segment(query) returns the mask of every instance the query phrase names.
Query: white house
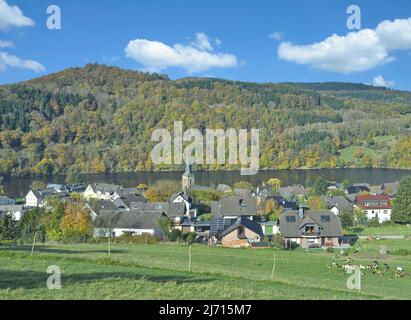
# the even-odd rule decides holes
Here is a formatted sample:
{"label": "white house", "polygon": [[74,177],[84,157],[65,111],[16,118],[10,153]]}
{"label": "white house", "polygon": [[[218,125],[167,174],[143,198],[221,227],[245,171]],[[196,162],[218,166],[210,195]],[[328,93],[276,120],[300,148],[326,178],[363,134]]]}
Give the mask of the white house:
{"label": "white house", "polygon": [[122,188],[121,186],[117,185],[101,183],[95,183],[93,184],[89,184],[83,194],[83,195],[86,200],[92,199],[109,200],[113,200],[117,197],[118,197],[116,193],[114,192],[121,190]]}
{"label": "white house", "polygon": [[187,215],[190,212],[192,200],[191,197],[190,197],[182,192],[175,194],[170,198],[170,202],[173,203],[184,203],[185,205]]}
{"label": "white house", "polygon": [[389,195],[360,195],[356,197],[355,206],[356,208],[364,211],[366,215],[368,220],[377,219],[381,223],[391,220],[392,209],[393,209]]}

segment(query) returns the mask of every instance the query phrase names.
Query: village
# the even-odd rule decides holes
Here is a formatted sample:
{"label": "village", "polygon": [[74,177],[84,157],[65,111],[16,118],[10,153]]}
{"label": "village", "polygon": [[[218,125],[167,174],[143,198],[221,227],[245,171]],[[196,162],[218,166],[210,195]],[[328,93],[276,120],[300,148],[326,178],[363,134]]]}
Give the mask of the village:
{"label": "village", "polygon": [[125,188],[119,185],[102,183],[66,185],[58,184],[48,184],[46,188],[30,190],[25,197],[24,203],[18,203],[15,199],[5,196],[0,197],[0,219],[7,217],[17,224],[23,220],[25,213],[36,208],[51,210],[49,203],[51,199],[68,200],[74,193],[82,198],[89,213],[92,229],[92,237],[101,239],[110,238],[149,236],[162,241],[175,241],[181,239],[195,243],[236,248],[250,247],[255,248],[267,247],[275,245],[290,249],[300,247],[305,249],[316,248],[348,248],[355,243],[357,237],[346,233],[349,228],[360,225],[384,226],[392,223],[393,202],[397,194],[400,183],[396,182],[373,186],[367,184],[331,183],[318,179],[310,187],[299,185],[281,186],[281,181],[274,178],[255,188],[244,183],[233,187],[222,184],[211,187],[197,185],[191,166],[187,165],[179,186],[180,190],[168,196],[167,201],[150,201],[146,195],[148,186]]}

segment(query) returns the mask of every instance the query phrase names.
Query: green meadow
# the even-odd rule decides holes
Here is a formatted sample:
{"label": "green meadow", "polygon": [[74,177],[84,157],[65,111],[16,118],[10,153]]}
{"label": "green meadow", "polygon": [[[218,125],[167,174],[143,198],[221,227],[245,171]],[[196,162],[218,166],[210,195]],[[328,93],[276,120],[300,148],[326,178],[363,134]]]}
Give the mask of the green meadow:
{"label": "green meadow", "polygon": [[[112,254],[108,257],[106,244],[52,245],[39,245],[31,256],[31,246],[8,247],[0,246],[0,299],[211,299],[411,299],[411,277],[395,278],[393,273],[397,266],[401,266],[408,274],[411,270],[411,256],[391,254],[391,249],[394,245],[398,248],[410,248],[410,240],[370,241],[363,240],[357,247],[359,251],[348,254],[355,264],[367,265],[375,260],[390,266],[390,270],[384,275],[373,274],[366,269],[362,278],[362,288],[360,292],[348,290],[346,286],[348,275],[341,270],[330,270],[328,266],[334,261],[341,265],[347,257],[339,257],[337,251],[333,252],[295,250],[291,251],[271,249],[233,249],[195,245],[191,249],[191,267],[189,272],[189,251],[187,245],[165,244],[148,245],[126,244],[113,245]],[[51,264],[60,267],[62,288],[57,290],[49,290],[45,284],[49,275],[46,271]],[[384,257],[379,256],[380,245],[387,245],[390,253]]]}

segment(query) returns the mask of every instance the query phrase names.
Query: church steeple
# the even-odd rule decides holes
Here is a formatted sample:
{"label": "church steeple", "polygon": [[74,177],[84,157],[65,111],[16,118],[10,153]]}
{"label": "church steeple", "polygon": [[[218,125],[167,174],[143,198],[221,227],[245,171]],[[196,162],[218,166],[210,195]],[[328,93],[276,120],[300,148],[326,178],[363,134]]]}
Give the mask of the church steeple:
{"label": "church steeple", "polygon": [[186,160],[186,168],[184,173],[182,176],[182,188],[183,192],[187,194],[189,188],[195,184],[195,179],[194,175],[191,171],[190,165],[188,160]]}

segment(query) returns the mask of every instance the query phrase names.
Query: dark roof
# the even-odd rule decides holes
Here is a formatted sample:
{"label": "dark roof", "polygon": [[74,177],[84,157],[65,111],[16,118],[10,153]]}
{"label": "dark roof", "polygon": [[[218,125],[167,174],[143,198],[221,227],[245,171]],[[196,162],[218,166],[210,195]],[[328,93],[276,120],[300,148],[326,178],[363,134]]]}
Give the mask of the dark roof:
{"label": "dark roof", "polygon": [[343,196],[331,196],[333,197],[327,196],[323,196],[322,198],[325,203],[327,207],[327,209],[330,209],[334,207],[338,208],[340,210],[347,211],[351,211],[353,208],[348,199]]}
{"label": "dark roof", "polygon": [[218,236],[224,237],[226,235],[230,233],[235,230],[241,226],[242,226],[246,228],[263,237],[263,232],[260,224],[242,216],[242,217],[237,218],[237,220],[232,224],[223,230]]}
{"label": "dark roof", "polygon": [[95,227],[100,228],[107,228],[111,223],[111,228],[132,229],[156,229],[158,219],[166,216],[160,212],[148,212],[146,213],[134,211],[104,211],[97,217],[94,223]]}
{"label": "dark roof", "polygon": [[363,192],[370,192],[370,188],[366,185],[352,185],[354,186],[349,186],[347,189],[348,194],[355,194]]}
{"label": "dark roof", "polygon": [[165,213],[167,216],[172,217],[177,217],[184,216],[185,210],[185,204],[183,203],[178,203],[156,202],[149,202],[145,203],[139,202],[141,203],[132,203],[131,207],[130,209],[135,211],[144,212],[152,212],[159,213],[157,212]]}
{"label": "dark roof", "polygon": [[109,184],[103,183],[92,183],[91,186],[94,192],[100,191],[102,193],[114,193],[115,191],[119,191],[123,189],[120,185]]}
{"label": "dark roof", "polygon": [[304,186],[300,185],[294,185],[292,186],[280,187],[277,192],[279,194],[283,196],[289,195],[292,194],[296,196],[300,195],[304,195],[306,191],[305,190]]}
{"label": "dark roof", "polygon": [[147,201],[145,197],[139,194],[135,193],[126,193],[120,192],[118,193],[120,197],[120,198],[115,199],[114,202],[117,207],[124,207],[128,209],[131,208],[132,204],[135,203],[146,203]]}
{"label": "dark roof", "polygon": [[211,207],[213,216],[252,216],[256,215],[256,200],[251,197],[246,197],[235,195],[233,196],[224,197],[218,202],[212,202]]}
{"label": "dark roof", "polygon": [[119,209],[118,208],[112,201],[108,200],[96,200],[98,201],[92,201],[91,203],[90,201],[92,210],[97,214],[98,214],[102,211],[106,210],[111,210],[115,211]]}
{"label": "dark roof", "polygon": [[214,217],[210,222],[210,235],[218,236],[220,234],[228,227],[234,222],[230,219],[224,219],[221,217]]}
{"label": "dark roof", "polygon": [[273,197],[269,197],[266,199],[273,199],[277,204],[285,209],[290,210],[298,210],[298,206],[297,201],[289,201],[284,198],[281,196],[275,196]]}
{"label": "dark roof", "polygon": [[[305,211],[304,217],[300,217],[298,211],[287,211],[280,215],[279,224],[280,232],[282,236],[287,238],[302,237],[301,229],[305,223],[314,223],[320,227],[320,237],[338,237],[343,235],[341,223],[340,219],[336,215],[331,212],[327,211]],[[329,217],[329,221],[323,222],[322,219],[323,215]],[[287,221],[287,217],[294,217],[294,221]]]}

